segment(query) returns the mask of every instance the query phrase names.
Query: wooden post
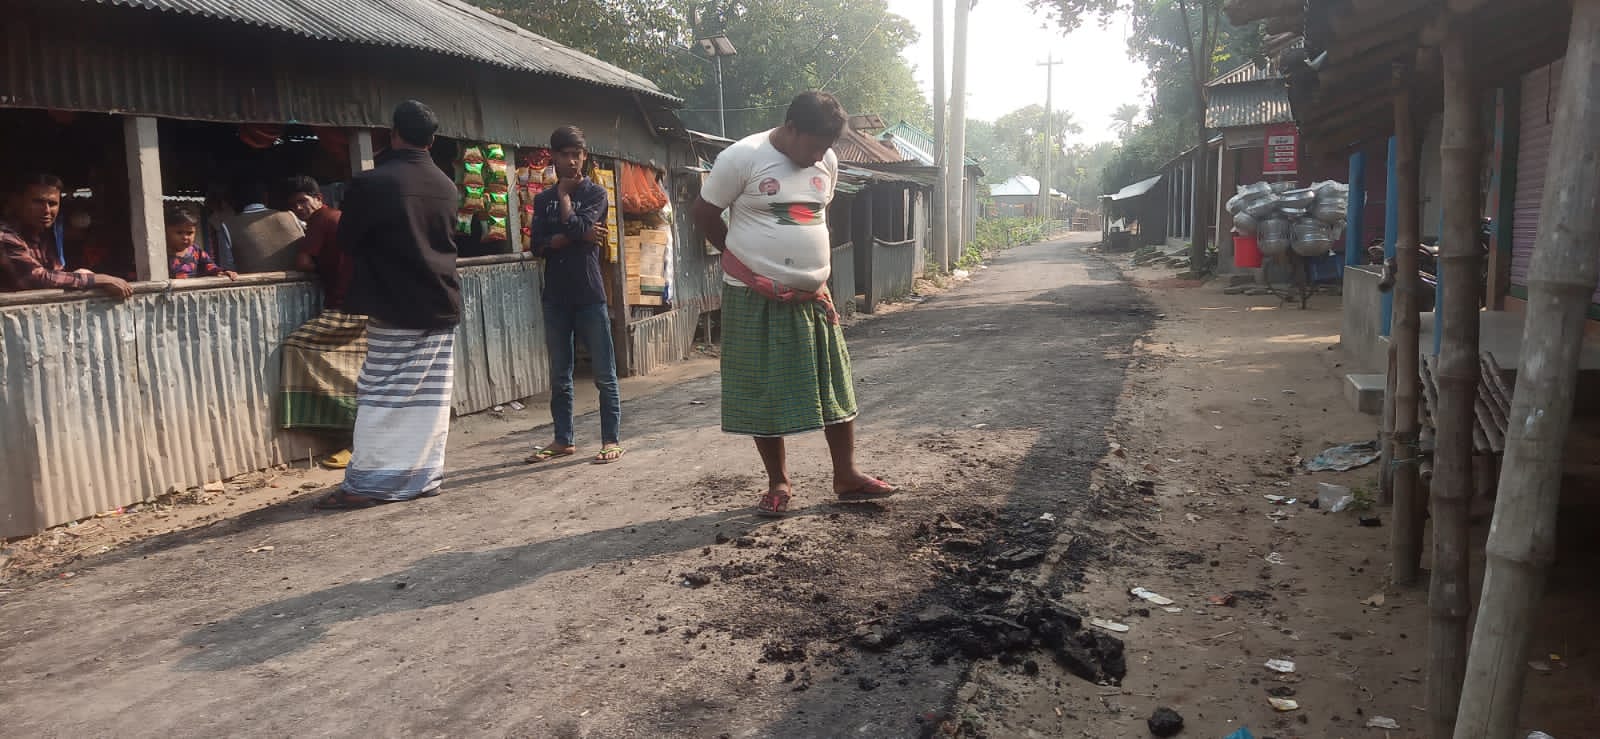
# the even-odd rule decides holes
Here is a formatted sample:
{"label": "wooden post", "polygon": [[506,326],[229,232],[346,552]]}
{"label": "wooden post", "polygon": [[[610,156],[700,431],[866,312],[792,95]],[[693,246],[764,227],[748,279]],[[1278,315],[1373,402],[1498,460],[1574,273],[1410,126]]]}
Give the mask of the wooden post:
{"label": "wooden post", "polygon": [[367,128],[349,130],[348,143],[350,166],[353,175],[373,169],[375,157],[371,131]]}
{"label": "wooden post", "polygon": [[1431,734],[1435,739],[1452,737],[1466,663],[1470,601],[1468,577],[1469,507],[1473,491],[1473,431],[1479,374],[1479,309],[1481,256],[1478,243],[1480,162],[1483,148],[1477,83],[1471,65],[1471,36],[1464,18],[1451,16],[1441,48],[1444,98],[1441,146],[1441,195],[1443,228],[1441,236],[1441,280],[1447,281],[1438,314],[1442,319],[1442,341],[1437,363],[1438,404],[1436,418],[1435,469],[1431,493],[1433,536],[1429,642],[1428,711]]}
{"label": "wooden post", "polygon": [[1228,274],[1234,272],[1234,245],[1231,218],[1225,208],[1226,200],[1232,196],[1237,186],[1238,162],[1239,154],[1237,150],[1230,150],[1225,139],[1219,149],[1217,194],[1213,216],[1216,225],[1218,260],[1214,270],[1220,274]]}
{"label": "wooden post", "polygon": [[1489,192],[1490,204],[1486,209],[1494,218],[1486,296],[1486,304],[1490,310],[1503,311],[1509,290],[1513,252],[1513,222],[1515,211],[1515,193],[1517,177],[1517,160],[1520,143],[1520,124],[1521,90],[1519,84],[1511,84],[1499,90],[1494,148],[1494,177]]}
{"label": "wooden post", "polygon": [[149,117],[125,117],[124,122],[125,150],[129,183],[130,213],[137,279],[141,281],[166,280],[170,277],[165,235],[164,213],[157,119]]}
{"label": "wooden post", "polygon": [[1394,416],[1391,469],[1394,505],[1392,510],[1393,526],[1391,530],[1392,582],[1398,586],[1414,585],[1419,575],[1424,523],[1425,489],[1419,483],[1419,476],[1420,320],[1417,308],[1419,260],[1416,247],[1420,240],[1420,140],[1410,87],[1411,69],[1397,69],[1396,80],[1401,87],[1394,98],[1395,134],[1391,140],[1390,201],[1385,207],[1394,214],[1394,234],[1388,245],[1395,258],[1395,281],[1391,346],[1394,352]]}
{"label": "wooden post", "polygon": [[1528,640],[1544,589],[1547,570],[1554,558],[1557,515],[1566,441],[1573,408],[1585,316],[1600,269],[1600,114],[1593,101],[1600,100],[1600,0],[1576,0],[1557,106],[1536,244],[1529,271],[1527,317],[1520,368],[1510,410],[1501,483],[1487,546],[1487,565],[1455,739],[1509,739],[1517,727],[1525,677]]}

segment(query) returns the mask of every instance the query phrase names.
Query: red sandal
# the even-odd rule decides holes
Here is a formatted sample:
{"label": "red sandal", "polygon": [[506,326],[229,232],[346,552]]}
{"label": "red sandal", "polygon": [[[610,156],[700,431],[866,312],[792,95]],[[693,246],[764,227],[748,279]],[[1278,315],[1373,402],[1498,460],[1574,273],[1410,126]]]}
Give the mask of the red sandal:
{"label": "red sandal", "polygon": [[792,496],[790,491],[779,489],[773,489],[766,492],[761,498],[757,505],[757,514],[764,517],[784,517],[789,511],[789,507]]}

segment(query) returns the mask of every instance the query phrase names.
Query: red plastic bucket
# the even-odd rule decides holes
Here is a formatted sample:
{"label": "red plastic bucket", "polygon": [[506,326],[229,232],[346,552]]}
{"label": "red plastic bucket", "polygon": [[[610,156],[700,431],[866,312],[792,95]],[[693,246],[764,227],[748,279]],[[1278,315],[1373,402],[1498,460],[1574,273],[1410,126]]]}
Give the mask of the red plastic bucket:
{"label": "red plastic bucket", "polygon": [[1234,266],[1241,268],[1258,268],[1262,266],[1262,256],[1258,246],[1258,242],[1256,236],[1249,236],[1235,233],[1233,237],[1234,251]]}

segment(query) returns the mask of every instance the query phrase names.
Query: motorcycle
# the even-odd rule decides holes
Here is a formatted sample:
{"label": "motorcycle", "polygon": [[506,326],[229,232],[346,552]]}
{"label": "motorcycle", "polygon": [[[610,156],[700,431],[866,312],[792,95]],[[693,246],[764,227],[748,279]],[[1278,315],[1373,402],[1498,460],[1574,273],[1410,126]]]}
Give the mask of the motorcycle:
{"label": "motorcycle", "polygon": [[[1435,299],[1439,270],[1440,249],[1438,237],[1425,237],[1417,247],[1418,265],[1418,278],[1417,293],[1420,312],[1429,312],[1435,310]],[[1392,289],[1396,279],[1394,258],[1384,258],[1384,245],[1382,239],[1375,239],[1369,242],[1367,249],[1368,263],[1373,265],[1382,264],[1384,269],[1379,285],[1380,292],[1387,292]],[[1481,217],[1478,233],[1478,245],[1481,251],[1479,285],[1487,285],[1488,259],[1493,231],[1493,218]],[[1486,303],[1486,297],[1480,288],[1479,303],[1482,308]]]}

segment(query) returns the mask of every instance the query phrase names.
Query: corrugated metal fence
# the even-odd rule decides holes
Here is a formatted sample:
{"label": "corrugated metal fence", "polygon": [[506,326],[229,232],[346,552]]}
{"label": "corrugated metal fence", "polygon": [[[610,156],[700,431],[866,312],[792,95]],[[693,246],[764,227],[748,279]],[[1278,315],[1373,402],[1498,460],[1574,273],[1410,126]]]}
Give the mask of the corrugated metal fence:
{"label": "corrugated metal fence", "polygon": [[693,304],[631,323],[628,328],[632,363],[632,372],[641,376],[662,370],[687,358],[693,350],[698,324],[702,311]]}
{"label": "corrugated metal fence", "polygon": [[292,439],[276,431],[273,412],[279,376],[279,344],[286,335],[315,314],[319,298],[308,283],[290,283],[228,289],[145,294],[120,304],[102,300],[77,300],[0,309],[5,353],[0,354],[0,423],[5,439],[0,449],[8,487],[0,498],[0,536],[21,535],[166,492],[170,486],[187,487],[291,459]]}
{"label": "corrugated metal fence", "polygon": [[854,252],[853,244],[847,243],[832,248],[831,257],[832,262],[828,286],[838,311],[845,314],[853,313],[856,307],[856,282]]}
{"label": "corrugated metal fence", "polygon": [[870,257],[872,263],[869,271],[870,281],[864,310],[871,313],[879,302],[900,298],[910,294],[914,286],[915,264],[917,253],[917,241],[912,239],[896,242],[873,241]]}
{"label": "corrugated metal fence", "polygon": [[[308,456],[321,443],[317,438],[280,431],[276,419],[282,340],[319,310],[318,292],[307,282],[275,282],[216,289],[188,289],[143,293],[121,304],[102,299],[73,299],[0,307],[0,468],[6,472],[0,495],[0,537],[23,535],[122,505]],[[460,415],[548,391],[548,364],[539,309],[539,276],[535,263],[502,261],[460,269],[467,317],[458,331],[456,388],[453,409]]]}
{"label": "corrugated metal fence", "polygon": [[535,261],[506,261],[517,257],[493,257],[462,261],[482,265],[462,267],[463,321],[457,330],[457,363],[452,408],[460,416],[549,391],[549,367],[541,305],[541,275]]}

